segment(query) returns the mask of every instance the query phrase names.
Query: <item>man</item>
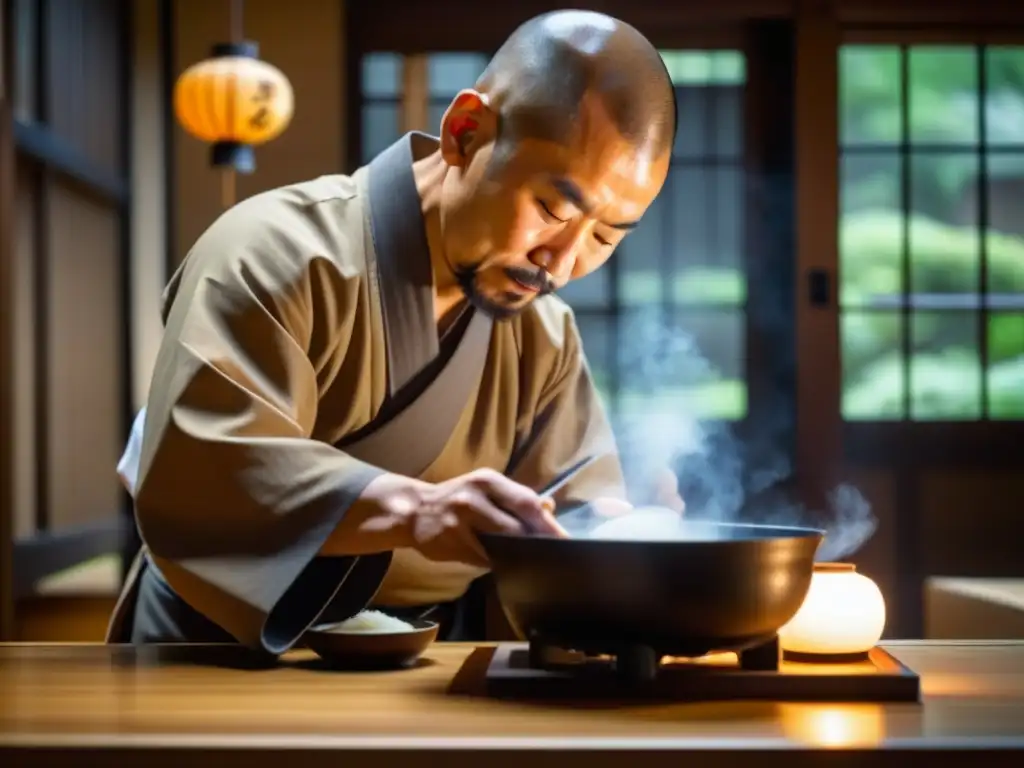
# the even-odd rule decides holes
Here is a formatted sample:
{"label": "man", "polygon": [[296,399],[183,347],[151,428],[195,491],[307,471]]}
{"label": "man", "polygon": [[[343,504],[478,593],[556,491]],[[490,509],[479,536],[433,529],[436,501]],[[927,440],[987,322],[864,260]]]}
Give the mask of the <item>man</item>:
{"label": "man", "polygon": [[352,176],[330,176],[257,195],[226,212],[203,234],[169,284],[164,307],[165,333],[155,367],[136,472],[128,472],[143,546],[111,623],[109,640],[135,642],[236,641],[277,655],[292,646],[312,622],[347,618],[371,604],[400,614],[438,611],[448,638],[480,636],[479,580],[487,569],[476,531],[561,533],[537,492],[583,457],[599,456],[556,496],[560,508],[589,502],[606,512],[628,506],[613,438],[586,365],[572,313],[552,292],[601,266],[654,200],[666,177],[677,118],[671,81],[657,51],[634,28],[603,15],[569,10],[536,17],[515,31],[472,89],[458,93],[443,117],[439,139],[411,133]]}

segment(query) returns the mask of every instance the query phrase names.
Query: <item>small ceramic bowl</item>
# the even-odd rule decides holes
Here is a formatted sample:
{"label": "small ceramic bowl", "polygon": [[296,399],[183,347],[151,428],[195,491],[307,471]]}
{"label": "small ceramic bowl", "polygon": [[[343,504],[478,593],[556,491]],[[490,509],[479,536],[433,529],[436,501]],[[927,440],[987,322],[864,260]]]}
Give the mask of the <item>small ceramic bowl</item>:
{"label": "small ceramic bowl", "polygon": [[304,644],[313,651],[331,667],[349,669],[398,669],[412,666],[429,646],[437,639],[439,623],[425,620],[411,620],[412,629],[399,632],[346,632],[330,628],[337,625],[319,625],[308,630],[303,637]]}

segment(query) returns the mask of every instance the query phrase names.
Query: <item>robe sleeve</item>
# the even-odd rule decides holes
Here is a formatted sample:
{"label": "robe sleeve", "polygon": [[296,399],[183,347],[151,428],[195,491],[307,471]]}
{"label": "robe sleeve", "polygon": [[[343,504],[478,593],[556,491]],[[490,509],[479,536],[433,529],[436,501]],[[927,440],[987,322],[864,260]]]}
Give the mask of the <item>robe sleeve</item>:
{"label": "robe sleeve", "polygon": [[136,498],[136,514],[142,538],[168,582],[182,598],[245,645],[277,655],[291,647],[337,593],[339,614],[352,616],[370,602],[390,564],[390,552],[358,557],[320,557],[317,553],[350,507],[380,470],[312,437],[323,379],[336,373],[359,296],[359,281],[325,257],[306,257],[318,241],[305,242],[284,224],[243,221],[229,212],[199,240],[178,275],[149,394]]}
{"label": "robe sleeve", "polygon": [[538,491],[585,456],[597,455],[598,460],[584,468],[554,497],[559,511],[568,510],[598,498],[626,499],[626,486],[613,432],[599,393],[596,388],[584,353],[577,326],[570,311],[565,314],[561,349],[542,389],[529,435],[514,457],[509,469],[510,477]]}

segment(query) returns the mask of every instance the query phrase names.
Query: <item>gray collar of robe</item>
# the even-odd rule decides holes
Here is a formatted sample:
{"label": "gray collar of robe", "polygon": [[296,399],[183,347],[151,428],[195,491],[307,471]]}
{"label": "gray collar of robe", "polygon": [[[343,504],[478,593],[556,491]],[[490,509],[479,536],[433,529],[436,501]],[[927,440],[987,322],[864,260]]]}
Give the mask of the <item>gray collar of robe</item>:
{"label": "gray collar of robe", "polygon": [[433,309],[434,283],[421,201],[412,171],[413,158],[436,148],[436,140],[422,133],[412,132],[399,139],[370,162],[368,169],[368,191],[371,219],[371,228],[379,278],[387,351],[389,392],[394,395],[439,354],[439,341]]}
{"label": "gray collar of robe", "polygon": [[[412,174],[413,141],[436,145],[432,138],[416,133],[404,136],[370,163],[367,183],[370,206],[370,221],[378,272],[387,350],[389,391],[394,395],[439,354],[439,341],[433,313],[433,280],[420,199]],[[484,312],[471,310],[472,315],[454,352],[422,393],[403,409],[380,424],[371,422],[367,429],[350,441],[342,440],[337,447],[367,463],[407,476],[418,477],[440,456],[479,383],[487,357],[493,322]]]}

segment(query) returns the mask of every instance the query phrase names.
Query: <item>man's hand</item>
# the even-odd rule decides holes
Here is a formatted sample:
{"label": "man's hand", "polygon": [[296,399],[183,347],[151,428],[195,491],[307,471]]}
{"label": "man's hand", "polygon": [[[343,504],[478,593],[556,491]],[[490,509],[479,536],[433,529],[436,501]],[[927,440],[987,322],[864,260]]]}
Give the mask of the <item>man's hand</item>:
{"label": "man's hand", "polygon": [[401,484],[401,493],[389,495],[389,503],[384,505],[392,519],[401,520],[400,526],[406,533],[405,546],[414,548],[432,561],[454,561],[483,566],[488,564],[486,555],[477,537],[477,532],[512,533],[533,533],[563,536],[568,535],[555,519],[548,504],[534,491],[493,470],[479,469],[443,482],[433,484],[420,481],[407,481]]}
{"label": "man's hand", "polygon": [[320,554],[328,556],[361,555],[409,547],[436,561],[452,561],[487,567],[488,561],[477,534],[481,532],[508,533],[534,533],[564,537],[569,535],[553,516],[553,503],[532,490],[491,469],[479,469],[437,484],[386,472],[372,480],[321,549]]}

